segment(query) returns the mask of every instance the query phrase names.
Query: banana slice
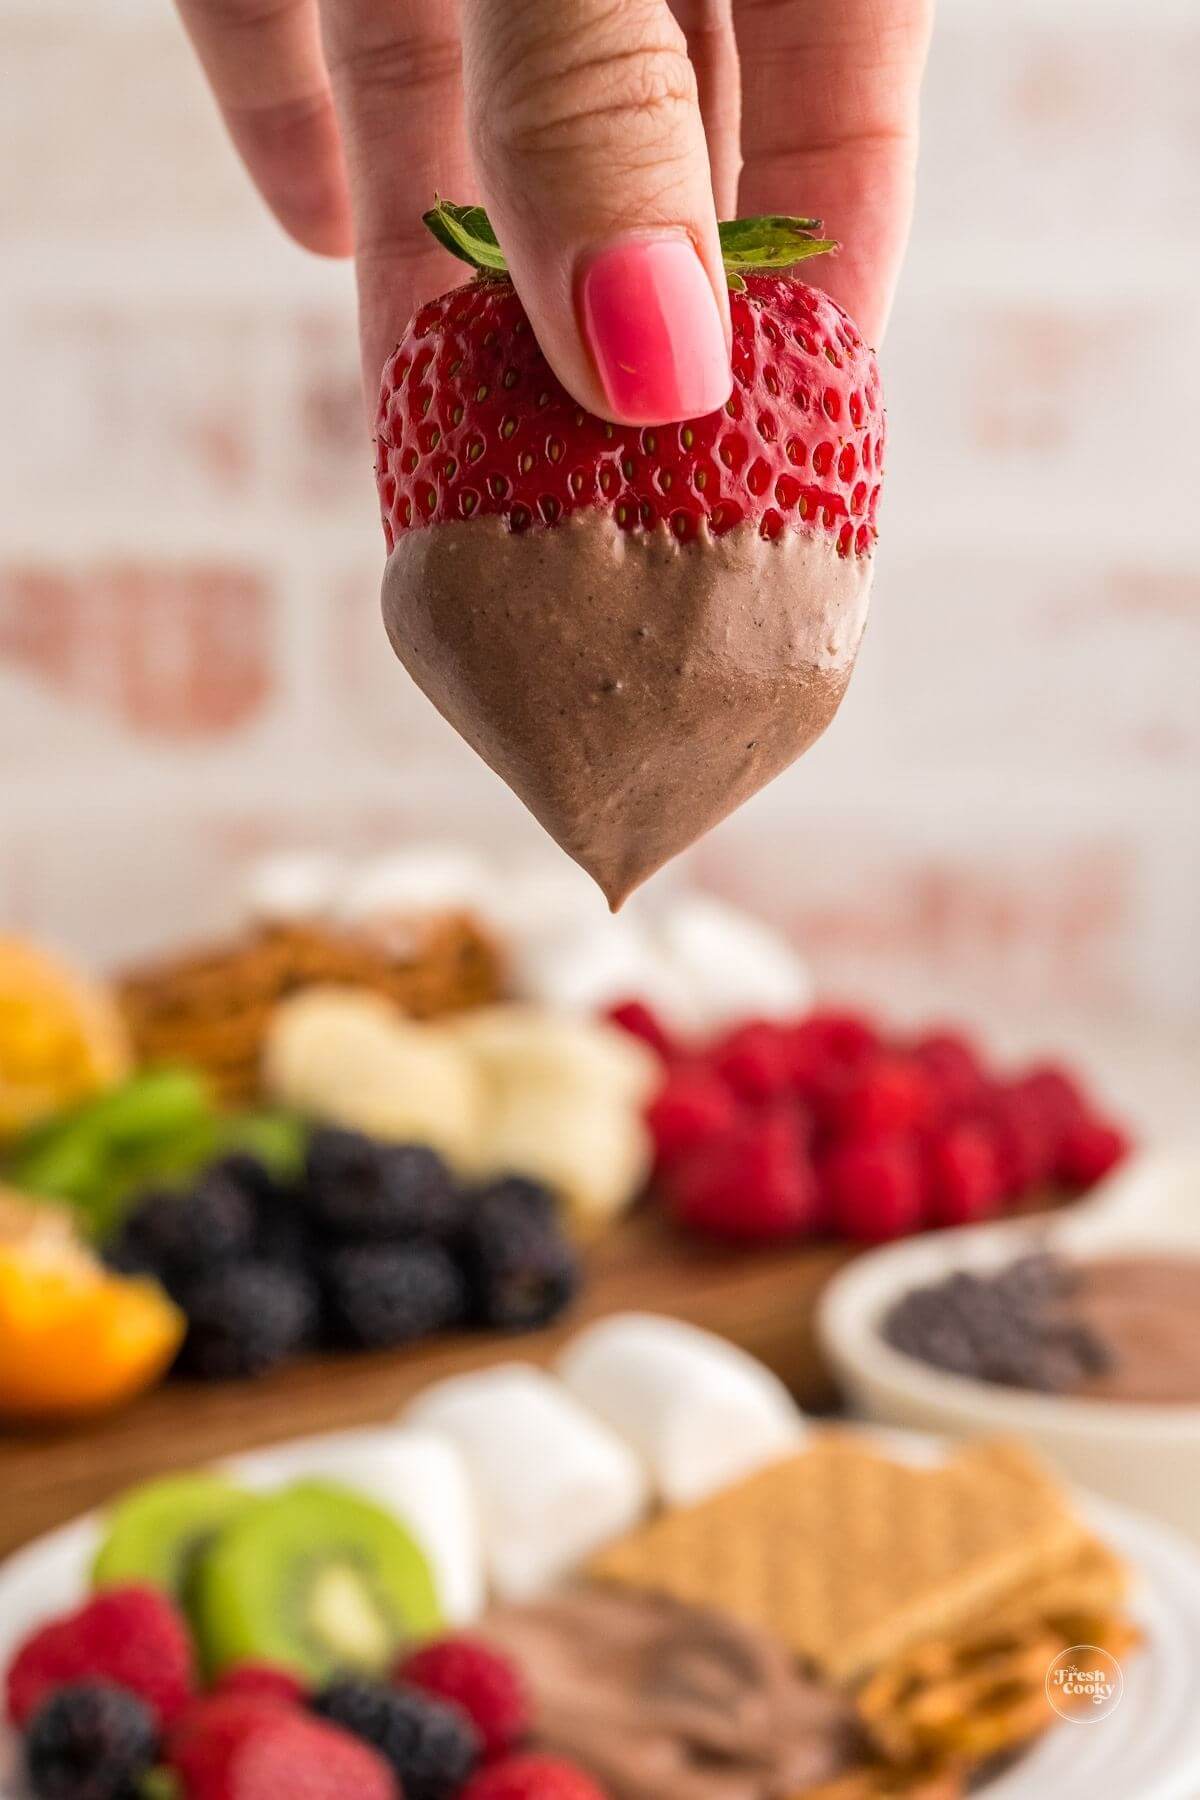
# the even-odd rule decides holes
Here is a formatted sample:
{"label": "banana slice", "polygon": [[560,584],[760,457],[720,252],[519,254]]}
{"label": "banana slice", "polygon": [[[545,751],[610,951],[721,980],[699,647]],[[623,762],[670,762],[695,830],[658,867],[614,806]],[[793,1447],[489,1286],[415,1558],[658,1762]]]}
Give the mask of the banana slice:
{"label": "banana slice", "polygon": [[514,1005],[482,1008],[464,1015],[447,1028],[473,1053],[490,1083],[505,1088],[532,1083],[544,1084],[558,1092],[573,1087],[639,1107],[653,1091],[660,1074],[653,1054],[628,1033],[602,1022],[533,1007]]}
{"label": "banana slice", "polygon": [[446,1028],[412,1023],[384,998],[354,990],[323,988],[308,991],[278,1007],[267,1034],[264,1062],[265,1085],[278,1099],[300,1111],[386,1139],[422,1141],[439,1150],[456,1168],[474,1169],[483,1115],[483,1089],[474,1061]]}

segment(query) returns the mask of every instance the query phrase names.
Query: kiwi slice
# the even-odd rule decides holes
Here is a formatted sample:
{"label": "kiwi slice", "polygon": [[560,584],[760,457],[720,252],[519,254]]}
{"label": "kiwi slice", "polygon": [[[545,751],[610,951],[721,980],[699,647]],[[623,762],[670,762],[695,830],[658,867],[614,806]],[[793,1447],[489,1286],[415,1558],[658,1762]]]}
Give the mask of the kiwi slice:
{"label": "kiwi slice", "polygon": [[184,1600],[197,1559],[217,1534],[254,1502],[243,1491],[217,1475],[193,1474],[162,1479],[130,1491],[108,1515],[106,1534],[93,1564],[92,1577],[96,1589],[137,1582],[151,1585]]}
{"label": "kiwi slice", "polygon": [[344,1669],[383,1673],[402,1644],[436,1634],[443,1624],[434,1579],[424,1551],[390,1512],[334,1484],[308,1480],[259,1501],[221,1532],[200,1561],[192,1590],[192,1618],[204,1662],[211,1677],[242,1661],[260,1660],[293,1670],[315,1684]]}

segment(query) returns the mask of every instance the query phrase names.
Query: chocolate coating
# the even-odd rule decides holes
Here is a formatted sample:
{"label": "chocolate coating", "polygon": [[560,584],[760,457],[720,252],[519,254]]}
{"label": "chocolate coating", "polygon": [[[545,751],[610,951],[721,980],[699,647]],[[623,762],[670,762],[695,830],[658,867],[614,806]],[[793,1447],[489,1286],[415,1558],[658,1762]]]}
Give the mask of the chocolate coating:
{"label": "chocolate coating", "polygon": [[839,557],[831,537],[796,531],[767,542],[753,525],[681,545],[664,529],[627,534],[602,512],[574,515],[556,527],[515,535],[499,520],[486,519],[403,532],[389,558],[383,584],[384,619],[394,650],[431,702],[516,793],[561,847],[593,876],[615,909],[635,888],[793,762],[828,726],[845,692],[865,621],[873,565],[869,558]]}

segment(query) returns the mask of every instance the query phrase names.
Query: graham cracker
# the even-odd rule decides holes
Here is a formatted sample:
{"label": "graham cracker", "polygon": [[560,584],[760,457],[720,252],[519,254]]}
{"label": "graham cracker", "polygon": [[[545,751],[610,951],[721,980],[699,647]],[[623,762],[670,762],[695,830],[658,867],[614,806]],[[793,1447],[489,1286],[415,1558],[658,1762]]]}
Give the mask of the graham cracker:
{"label": "graham cracker", "polygon": [[1052,1482],[1018,1448],[967,1448],[941,1465],[926,1468],[895,1461],[851,1435],[830,1432],[800,1452],[689,1508],[664,1513],[597,1557],[589,1567],[593,1577],[726,1612],[773,1634],[816,1671],[839,1683],[853,1683],[910,1644],[957,1630],[1019,1586],[1047,1578],[1079,1555],[1087,1535]]}

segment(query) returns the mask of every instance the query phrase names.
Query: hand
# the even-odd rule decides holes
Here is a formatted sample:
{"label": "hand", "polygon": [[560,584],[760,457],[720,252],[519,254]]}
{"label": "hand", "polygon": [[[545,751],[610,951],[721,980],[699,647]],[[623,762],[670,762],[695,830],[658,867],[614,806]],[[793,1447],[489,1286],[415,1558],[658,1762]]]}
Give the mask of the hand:
{"label": "hand", "polygon": [[883,331],[911,217],[920,83],[935,0],[460,0],[178,0],[238,151],[279,222],[305,247],[332,256],[356,255],[365,386],[372,411],[379,371],[416,304],[462,279],[463,271],[426,235],[420,218],[436,194],[486,204],[542,348],[562,382],[588,409],[615,420],[651,424],[707,413],[730,393],[728,298],[716,237],[716,216],[768,212],[816,214],[845,248],[815,273],[876,343]]}

